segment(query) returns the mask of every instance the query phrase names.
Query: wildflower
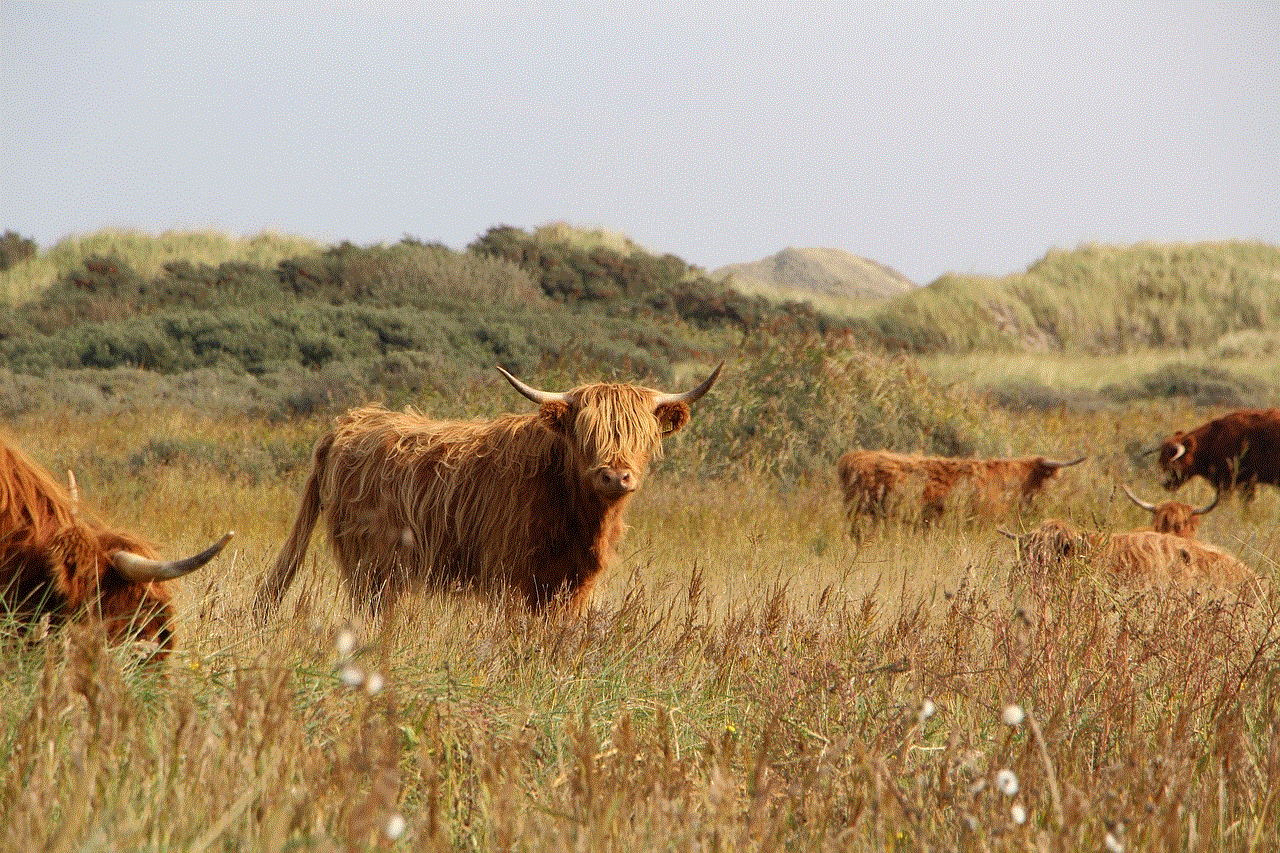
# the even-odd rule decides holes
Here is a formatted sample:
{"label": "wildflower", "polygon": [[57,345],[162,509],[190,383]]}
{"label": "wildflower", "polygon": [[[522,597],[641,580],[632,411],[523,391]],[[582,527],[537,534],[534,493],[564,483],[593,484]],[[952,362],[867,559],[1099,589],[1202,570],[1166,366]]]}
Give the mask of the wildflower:
{"label": "wildflower", "polygon": [[397,812],[388,818],[384,831],[387,837],[391,840],[396,840],[403,834],[406,828],[406,821],[404,817]]}
{"label": "wildflower", "polygon": [[1019,783],[1016,774],[1011,770],[1005,768],[996,772],[994,781],[997,788],[1004,794],[1011,797],[1017,794],[1019,790]]}
{"label": "wildflower", "polygon": [[1003,709],[1002,716],[1002,721],[1007,725],[1014,727],[1021,725],[1025,718],[1025,713],[1019,705],[1015,704],[1009,704]]}
{"label": "wildflower", "polygon": [[364,673],[357,667],[349,663],[339,671],[339,679],[347,686],[353,688],[359,687],[363,683],[365,679]]}
{"label": "wildflower", "polygon": [[1013,804],[1010,809],[1010,815],[1013,822],[1018,825],[1021,825],[1025,823],[1027,816],[1025,808],[1019,804]]}
{"label": "wildflower", "polygon": [[345,659],[349,657],[354,650],[355,644],[355,633],[349,628],[343,628],[337,633],[336,644],[337,650],[339,657]]}
{"label": "wildflower", "polygon": [[380,692],[384,686],[384,679],[382,675],[376,671],[372,671],[366,677],[364,681],[364,686],[369,695],[372,696]]}

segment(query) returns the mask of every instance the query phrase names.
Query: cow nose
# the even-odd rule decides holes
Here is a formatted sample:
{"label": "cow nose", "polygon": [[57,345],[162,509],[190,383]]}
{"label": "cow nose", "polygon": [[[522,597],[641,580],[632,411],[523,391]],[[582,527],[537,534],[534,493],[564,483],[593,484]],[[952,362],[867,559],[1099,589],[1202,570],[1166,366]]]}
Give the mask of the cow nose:
{"label": "cow nose", "polygon": [[616,468],[607,466],[598,469],[595,475],[597,489],[602,493],[611,494],[624,494],[635,490],[638,483],[638,478],[634,472],[627,468]]}

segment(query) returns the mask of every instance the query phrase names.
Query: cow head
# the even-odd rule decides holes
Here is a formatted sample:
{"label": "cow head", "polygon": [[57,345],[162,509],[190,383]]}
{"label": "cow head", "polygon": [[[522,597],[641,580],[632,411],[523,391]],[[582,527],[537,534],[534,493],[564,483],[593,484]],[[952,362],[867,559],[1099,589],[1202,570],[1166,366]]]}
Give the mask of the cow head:
{"label": "cow head", "polygon": [[707,379],[690,391],[672,395],[644,387],[622,384],[590,384],[565,392],[546,392],[528,386],[500,367],[499,371],[523,396],[540,405],[539,418],[543,426],[563,439],[566,445],[568,466],[577,473],[582,484],[605,504],[613,503],[638,489],[650,461],[661,454],[661,439],[683,427],[690,418],[690,405],[708,392],[719,376],[722,363]]}
{"label": "cow head", "polygon": [[1208,505],[1197,508],[1178,501],[1170,501],[1157,505],[1146,501],[1136,496],[1125,484],[1120,487],[1134,504],[1153,514],[1152,529],[1156,532],[1167,533],[1188,538],[1194,537],[1198,526],[1199,517],[1211,511],[1218,502],[1219,494],[1215,492],[1214,498]]}
{"label": "cow head", "polygon": [[1164,488],[1171,491],[1177,489],[1191,476],[1196,444],[1196,436],[1179,430],[1163,442],[1159,449],[1158,463],[1168,476],[1163,484]]}

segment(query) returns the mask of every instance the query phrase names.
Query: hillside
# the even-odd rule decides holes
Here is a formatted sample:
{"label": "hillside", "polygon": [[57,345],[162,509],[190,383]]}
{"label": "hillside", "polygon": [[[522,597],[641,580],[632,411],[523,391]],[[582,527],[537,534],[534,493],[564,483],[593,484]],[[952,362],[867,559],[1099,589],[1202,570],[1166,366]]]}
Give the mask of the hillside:
{"label": "hillside", "polygon": [[878,305],[859,325],[888,348],[916,352],[1041,352],[1128,353],[1146,349],[1181,349],[1213,345],[1225,336],[1247,332],[1280,335],[1280,247],[1257,242],[1232,241],[1212,243],[1120,246],[1086,245],[1071,251],[1053,250],[1022,273],[1001,277],[949,275]]}
{"label": "hillside", "polygon": [[832,300],[841,301],[878,302],[913,290],[916,285],[895,270],[875,262],[838,249],[822,248],[787,248],[773,255],[752,263],[742,263],[722,267],[709,274],[712,279],[723,282],[743,294],[760,295],[777,300],[793,299],[802,300],[817,298],[820,305]]}

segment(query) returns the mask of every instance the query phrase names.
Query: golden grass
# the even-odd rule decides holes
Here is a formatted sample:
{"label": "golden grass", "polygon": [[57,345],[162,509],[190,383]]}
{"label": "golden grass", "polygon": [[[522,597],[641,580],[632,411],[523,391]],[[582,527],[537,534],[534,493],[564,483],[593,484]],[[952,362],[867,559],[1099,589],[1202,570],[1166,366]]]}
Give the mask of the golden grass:
{"label": "golden grass", "polygon": [[[666,472],[647,483],[630,518],[633,528],[589,618],[581,622],[531,619],[520,609],[462,597],[412,596],[383,625],[354,620],[324,547],[317,547],[279,618],[260,630],[247,618],[254,585],[288,531],[302,477],[232,478],[201,460],[181,459],[111,483],[80,476],[82,500],[181,553],[232,527],[239,536],[217,562],[177,584],[180,648],[163,675],[140,671],[89,631],[63,630],[42,647],[11,649],[0,685],[0,851],[12,850],[982,850],[1265,850],[1280,842],[1280,689],[1280,598],[1272,591],[1252,607],[1206,596],[1129,594],[1088,577],[1031,591],[1009,581],[1010,547],[992,528],[946,524],[926,533],[890,523],[860,550],[847,538],[834,478],[784,486],[770,480],[703,481]],[[1152,490],[1152,470],[1135,468],[1125,445],[1207,412],[1152,405],[1127,417],[1061,412],[1022,418],[1004,443],[1090,447],[1092,455],[1047,494],[1041,513],[1071,517],[1081,526],[1137,527],[1144,514],[1114,494],[1119,479]],[[126,461],[155,440],[195,433],[234,447],[281,441],[303,447],[318,425],[176,417],[71,421],[47,413],[9,428],[46,465],[96,455]],[[1251,507],[1229,499],[1206,519],[1201,537],[1230,548],[1270,579],[1280,561],[1277,490],[1265,489]],[[1001,721],[1010,704],[1027,715],[1017,726]]]}
{"label": "golden grass", "polygon": [[60,273],[80,266],[84,259],[97,255],[121,257],[146,280],[158,276],[166,263],[181,261],[214,266],[228,262],[273,266],[282,260],[318,251],[321,245],[307,238],[265,232],[247,237],[238,237],[215,231],[171,231],[155,235],[130,229],[105,229],[93,233],[67,237],[34,258],[0,274],[0,295],[11,304],[19,304],[33,298],[52,284]]}

